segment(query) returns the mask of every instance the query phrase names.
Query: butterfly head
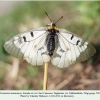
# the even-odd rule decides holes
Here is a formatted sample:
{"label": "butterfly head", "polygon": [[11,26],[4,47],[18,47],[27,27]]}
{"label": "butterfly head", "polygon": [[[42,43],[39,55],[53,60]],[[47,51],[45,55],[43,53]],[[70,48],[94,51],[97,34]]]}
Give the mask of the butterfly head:
{"label": "butterfly head", "polygon": [[47,25],[48,29],[53,30],[51,29],[58,30],[55,23],[51,22],[53,23],[51,23]]}

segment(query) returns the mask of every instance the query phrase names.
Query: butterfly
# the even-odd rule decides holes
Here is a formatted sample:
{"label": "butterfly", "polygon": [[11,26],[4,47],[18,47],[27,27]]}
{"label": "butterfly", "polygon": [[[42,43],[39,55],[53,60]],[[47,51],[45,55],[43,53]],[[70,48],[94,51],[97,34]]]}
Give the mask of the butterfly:
{"label": "butterfly", "polygon": [[52,23],[50,24],[48,24],[47,27],[42,27],[27,31],[17,35],[13,37],[7,41],[5,42],[4,47],[7,52],[13,56],[22,59],[24,59],[29,63],[35,66],[43,65],[44,63],[52,61],[50,62],[55,66],[59,67],[60,68],[67,67],[78,62],[84,61],[93,56],[96,51],[94,47],[88,42],[83,39],[75,34],[67,30],[63,29],[59,29],[56,27],[56,23],[62,18],[63,18],[63,16],[57,21],[54,24],[50,18],[46,12],[46,14]]}

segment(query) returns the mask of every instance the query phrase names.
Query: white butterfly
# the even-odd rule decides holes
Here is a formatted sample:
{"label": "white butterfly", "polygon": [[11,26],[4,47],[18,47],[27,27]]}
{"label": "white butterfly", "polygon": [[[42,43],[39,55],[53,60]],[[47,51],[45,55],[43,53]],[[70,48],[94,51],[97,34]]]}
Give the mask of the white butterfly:
{"label": "white butterfly", "polygon": [[[43,27],[27,31],[23,33],[17,35],[8,40],[4,45],[5,50],[10,54],[18,58],[23,59],[24,59],[29,63],[35,66],[43,65],[46,61],[47,62],[51,61],[53,65],[54,65],[60,68],[67,67],[72,64],[86,60],[92,56],[96,51],[94,47],[88,42],[83,40],[83,39],[76,35],[71,32],[64,29],[60,29],[56,28],[56,21],[55,23],[51,22],[53,23],[46,25],[49,27],[45,28]],[[57,21],[58,22],[62,17]],[[47,16],[49,17],[48,14]],[[51,20],[50,17],[49,19]]]}

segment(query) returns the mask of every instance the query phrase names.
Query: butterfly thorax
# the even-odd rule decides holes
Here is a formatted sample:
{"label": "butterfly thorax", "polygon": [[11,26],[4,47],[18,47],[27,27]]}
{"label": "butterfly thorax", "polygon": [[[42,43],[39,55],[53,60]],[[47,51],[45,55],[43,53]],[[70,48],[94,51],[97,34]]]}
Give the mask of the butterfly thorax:
{"label": "butterfly thorax", "polygon": [[58,31],[58,29],[57,29],[55,24],[54,23],[50,23],[52,24],[48,27],[48,30],[47,30],[49,34],[47,35],[47,39],[46,43],[47,41],[47,45],[48,55],[51,56],[52,56],[54,52],[57,39],[57,34],[56,34]]}

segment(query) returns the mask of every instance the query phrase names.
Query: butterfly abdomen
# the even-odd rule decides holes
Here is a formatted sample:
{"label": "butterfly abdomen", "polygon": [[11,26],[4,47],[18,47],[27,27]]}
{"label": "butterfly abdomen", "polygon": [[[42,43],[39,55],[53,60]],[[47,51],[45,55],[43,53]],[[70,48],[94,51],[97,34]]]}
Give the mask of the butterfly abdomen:
{"label": "butterfly abdomen", "polygon": [[49,57],[50,56],[52,56],[55,49],[55,37],[56,33],[55,35],[55,30],[51,30],[48,32],[50,32],[47,38],[48,38],[47,47]]}

